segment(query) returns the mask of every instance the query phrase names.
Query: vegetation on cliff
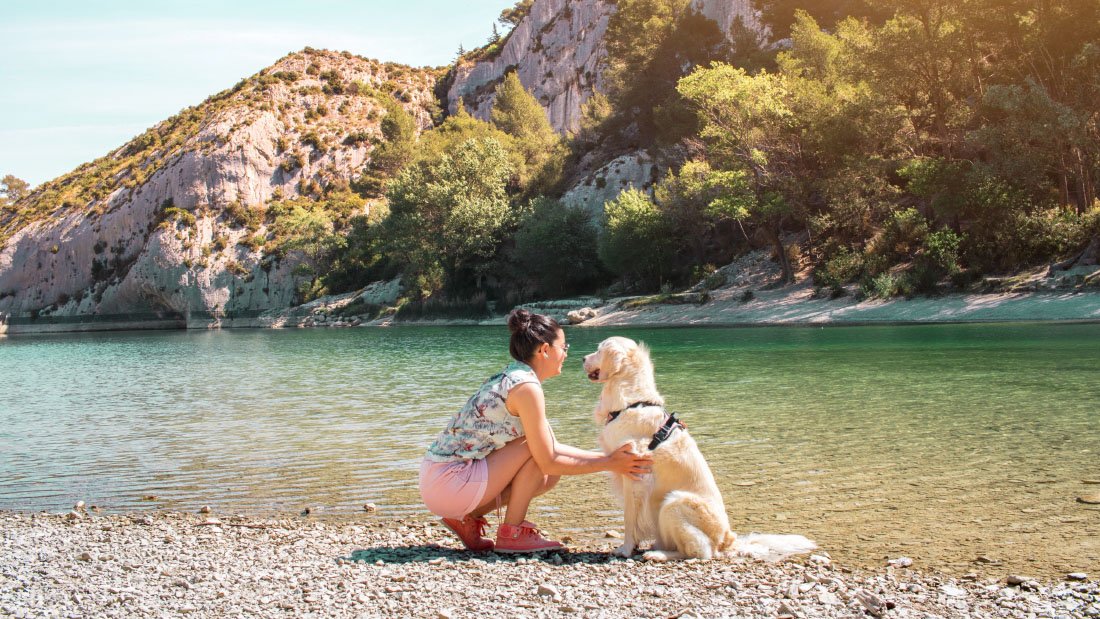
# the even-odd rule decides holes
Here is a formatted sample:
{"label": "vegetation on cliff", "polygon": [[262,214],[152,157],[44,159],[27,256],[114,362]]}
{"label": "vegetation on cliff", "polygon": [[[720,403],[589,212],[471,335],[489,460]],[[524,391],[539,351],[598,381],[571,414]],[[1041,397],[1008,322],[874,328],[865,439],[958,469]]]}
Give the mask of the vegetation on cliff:
{"label": "vegetation on cliff", "polygon": [[[431,90],[424,80],[448,80],[443,70],[419,71],[367,61],[375,76],[366,83],[314,62],[297,71],[278,64],[143,133],[118,151],[30,191],[9,176],[0,210],[0,242],[30,223],[79,211],[95,218],[178,156],[224,144],[228,133],[203,142],[194,137],[230,110],[277,114],[288,127],[277,147],[282,173],[293,174],[319,153],[370,145],[370,160],[363,169],[303,175],[293,192],[262,205],[210,205],[250,232],[244,243],[268,261],[297,256],[306,282],[300,299],[350,290],[403,272],[409,301],[513,303],[541,297],[609,290],[645,292],[692,282],[751,248],[770,247],[787,281],[810,268],[818,285],[839,295],[855,281],[867,295],[915,294],[966,288],[982,277],[1066,259],[1095,260],[1100,232],[1100,113],[1100,0],[1038,5],[1015,0],[889,2],[755,0],[776,45],[741,23],[728,35],[684,0],[618,0],[606,32],[605,92],[589,98],[579,132],[563,139],[552,130],[544,110],[511,71],[496,83],[489,121],[431,110],[435,127],[420,133],[412,93]],[[644,150],[658,163],[651,187],[627,191],[605,204],[601,218],[561,203],[562,194],[600,162]],[[502,24],[517,25],[532,7],[527,0],[502,13]],[[498,35],[460,62],[475,62],[504,46]],[[276,90],[305,97],[295,105],[272,98]],[[354,98],[370,98],[371,106],[352,108]]]}

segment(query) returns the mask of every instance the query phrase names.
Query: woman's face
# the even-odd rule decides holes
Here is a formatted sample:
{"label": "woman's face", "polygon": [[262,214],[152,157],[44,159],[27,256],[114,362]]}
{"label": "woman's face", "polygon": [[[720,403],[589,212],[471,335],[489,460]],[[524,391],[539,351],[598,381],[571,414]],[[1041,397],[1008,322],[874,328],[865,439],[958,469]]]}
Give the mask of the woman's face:
{"label": "woman's face", "polygon": [[543,351],[544,356],[537,354],[535,368],[541,379],[556,376],[561,373],[563,363],[567,357],[567,352],[568,346],[566,342],[564,330],[559,329],[553,341],[547,345]]}

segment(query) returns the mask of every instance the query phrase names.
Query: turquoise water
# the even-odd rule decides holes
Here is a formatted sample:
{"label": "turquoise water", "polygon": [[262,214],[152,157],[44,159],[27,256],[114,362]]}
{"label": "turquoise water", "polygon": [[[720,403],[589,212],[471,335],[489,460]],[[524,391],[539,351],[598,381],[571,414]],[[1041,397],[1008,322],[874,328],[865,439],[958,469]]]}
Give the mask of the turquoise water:
{"label": "turquoise water", "polygon": [[[1100,324],[1024,324],[875,327],[719,329],[570,329],[572,352],[562,375],[547,382],[548,411],[560,440],[590,449],[596,444],[591,411],[599,390],[582,376],[581,358],[609,334],[643,339],[652,349],[659,387],[671,407],[685,419],[719,480],[736,531],[800,532],[818,540],[834,557],[874,564],[899,554],[958,572],[984,568],[975,558],[1040,571],[1100,569],[1100,509],[1074,499],[1100,490],[1086,481],[1100,480]],[[414,483],[421,452],[481,381],[507,363],[507,331],[502,327],[402,327],[386,329],[139,332],[10,337],[0,342],[0,509],[61,511],[80,499],[110,512],[158,508],[194,510],[205,504],[228,513],[297,513],[306,505],[334,515],[357,515],[365,502],[377,503],[383,515],[422,514]],[[596,540],[622,520],[600,475],[567,479],[534,506],[533,518],[550,529]]]}

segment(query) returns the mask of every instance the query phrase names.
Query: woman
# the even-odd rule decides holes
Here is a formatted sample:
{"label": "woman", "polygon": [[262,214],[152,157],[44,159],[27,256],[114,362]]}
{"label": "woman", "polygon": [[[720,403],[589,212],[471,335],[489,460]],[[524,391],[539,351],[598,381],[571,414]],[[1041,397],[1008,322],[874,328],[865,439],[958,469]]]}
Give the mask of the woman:
{"label": "woman", "polygon": [[[541,537],[534,524],[524,520],[531,500],[553,488],[560,476],[609,471],[637,479],[648,471],[651,459],[633,454],[627,445],[608,456],[557,443],[546,417],[542,381],[560,374],[568,350],[563,329],[553,319],[518,308],[508,316],[512,362],[503,371],[487,380],[450,422],[428,450],[420,470],[420,493],[428,509],[442,517],[444,525],[454,532],[468,550],[514,553],[558,549],[562,544]],[[494,542],[485,538],[486,513],[506,503],[507,510]]]}

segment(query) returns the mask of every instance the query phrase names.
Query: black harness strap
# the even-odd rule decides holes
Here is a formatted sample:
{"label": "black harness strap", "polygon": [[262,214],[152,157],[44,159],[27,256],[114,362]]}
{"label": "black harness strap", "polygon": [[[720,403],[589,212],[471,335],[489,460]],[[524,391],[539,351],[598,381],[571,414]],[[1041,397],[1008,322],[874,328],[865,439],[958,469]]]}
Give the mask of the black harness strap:
{"label": "black harness strap", "polygon": [[[676,429],[686,429],[686,427],[681,421],[677,419],[674,413],[670,413],[664,424],[654,435],[648,446],[648,450],[652,451],[669,438]],[[607,423],[611,423],[622,413],[630,409],[649,406],[660,407],[660,405],[652,402],[642,401],[629,405],[622,409],[609,413]]]}
{"label": "black harness strap", "polygon": [[677,428],[682,429],[686,427],[676,417],[674,413],[670,413],[667,420],[654,436],[647,448],[652,451],[671,436],[672,432]]}
{"label": "black harness strap", "polygon": [[648,401],[642,401],[629,405],[622,409],[609,413],[607,423],[611,423],[613,421],[622,413],[630,409],[649,406],[659,407],[661,405]]}

